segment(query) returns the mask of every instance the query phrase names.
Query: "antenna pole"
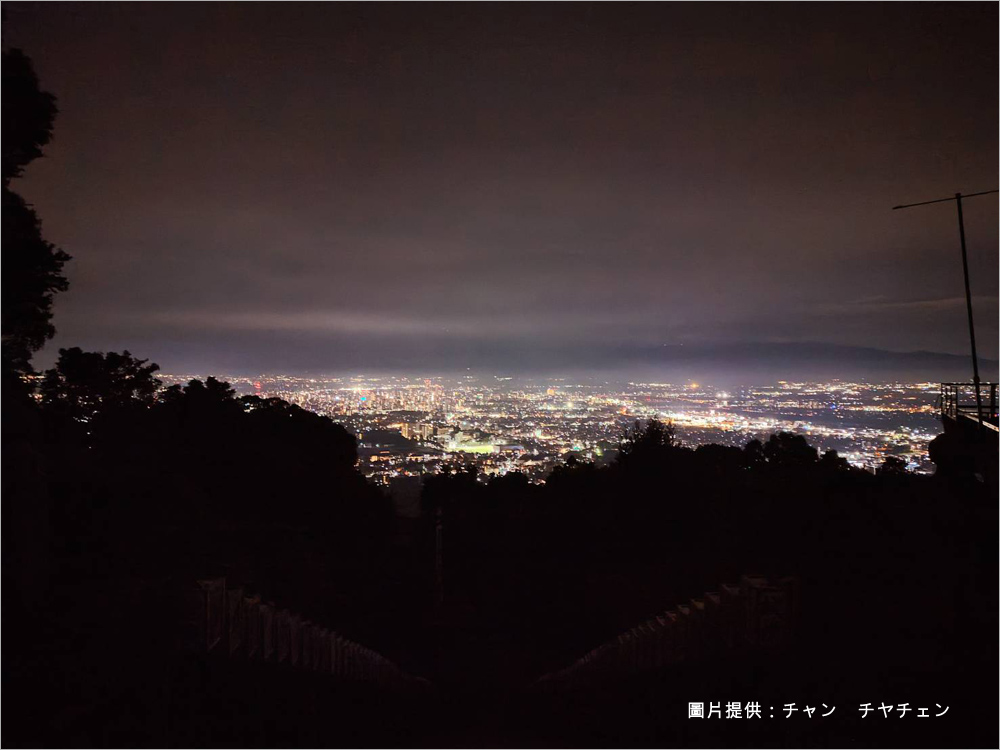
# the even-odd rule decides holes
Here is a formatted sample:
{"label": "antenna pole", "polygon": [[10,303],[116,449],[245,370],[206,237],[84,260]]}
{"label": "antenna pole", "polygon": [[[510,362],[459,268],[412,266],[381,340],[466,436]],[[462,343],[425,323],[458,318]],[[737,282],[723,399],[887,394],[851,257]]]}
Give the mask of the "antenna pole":
{"label": "antenna pole", "polygon": [[956,193],[955,198],[957,208],[961,247],[964,279],[973,369],[974,376],[973,380],[975,388],[978,420],[982,426],[983,420],[980,381],[973,317],[973,313],[968,266],[961,193]]}
{"label": "antenna pole", "polygon": [[973,381],[976,395],[977,417],[981,427],[983,423],[982,400],[973,318],[972,302],[970,286],[962,203],[963,197],[967,198],[998,193],[998,190],[990,190],[963,195],[959,191],[953,197],[895,206],[893,210],[910,208],[955,200],[957,207],[965,290],[973,369]]}

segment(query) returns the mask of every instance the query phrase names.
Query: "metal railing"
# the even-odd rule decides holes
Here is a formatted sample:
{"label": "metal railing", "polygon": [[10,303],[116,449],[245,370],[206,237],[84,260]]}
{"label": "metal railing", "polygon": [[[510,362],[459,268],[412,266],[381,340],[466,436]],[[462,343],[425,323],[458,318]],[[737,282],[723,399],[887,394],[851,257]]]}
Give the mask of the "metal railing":
{"label": "metal railing", "polygon": [[969,382],[941,383],[940,406],[942,415],[952,420],[970,419],[989,429],[997,430],[998,422],[998,383],[981,383],[977,384]]}

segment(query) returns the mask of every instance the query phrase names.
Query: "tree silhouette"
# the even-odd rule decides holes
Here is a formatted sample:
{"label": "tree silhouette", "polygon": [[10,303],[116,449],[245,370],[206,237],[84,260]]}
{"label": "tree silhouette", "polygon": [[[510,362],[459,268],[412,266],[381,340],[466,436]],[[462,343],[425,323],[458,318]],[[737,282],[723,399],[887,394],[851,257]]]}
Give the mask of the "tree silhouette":
{"label": "tree silhouette", "polygon": [[664,423],[656,419],[651,419],[644,425],[638,421],[623,434],[620,440],[616,462],[621,466],[651,464],[663,460],[680,448],[673,425],[669,423]]}
{"label": "tree silhouette", "polygon": [[905,460],[896,456],[888,455],[884,460],[878,471],[879,475],[892,476],[902,476],[909,473],[907,469]]}
{"label": "tree silhouette", "polygon": [[834,449],[829,449],[823,453],[819,461],[820,466],[839,471],[848,469],[849,465],[846,459],[839,456],[839,452]]}
{"label": "tree silhouette", "polygon": [[52,125],[57,112],[54,95],[40,89],[38,80],[30,60],[20,49],[11,49],[3,52],[3,83],[2,100],[4,112],[2,129],[3,147],[2,165],[4,184],[21,175],[26,164],[43,155],[42,148],[49,143],[52,133]]}
{"label": "tree silhouette", "polygon": [[695,450],[693,456],[693,469],[704,475],[714,476],[720,472],[732,472],[744,468],[746,464],[745,454],[739,448],[714,444],[699,445]]}
{"label": "tree silhouette", "polygon": [[42,404],[47,408],[80,422],[89,423],[104,415],[152,405],[157,390],[162,383],[152,375],[160,368],[155,364],[146,364],[147,360],[136,359],[127,351],[116,353],[85,352],[77,347],[61,350],[55,367],[46,371],[41,387]]}
{"label": "tree silhouette", "polygon": [[763,455],[769,464],[789,467],[810,465],[816,462],[818,458],[817,450],[809,445],[803,436],[787,432],[781,432],[771,435],[763,447]]}
{"label": "tree silhouette", "polygon": [[67,289],[68,283],[62,272],[63,265],[71,258],[42,237],[40,221],[36,213],[9,185],[11,180],[21,175],[25,166],[42,155],[42,149],[50,140],[56,109],[53,96],[41,90],[30,61],[19,49],[3,52],[3,156],[2,241],[3,245],[2,320],[2,356],[5,383],[18,382],[17,374],[31,372],[29,358],[56,332],[51,323],[53,294]]}
{"label": "tree silhouette", "polygon": [[163,391],[159,398],[160,403],[179,411],[212,411],[234,413],[240,411],[238,402],[235,396],[235,390],[229,384],[210,376],[204,381],[193,379],[183,386],[176,384],[172,385]]}
{"label": "tree silhouette", "polygon": [[262,398],[256,395],[237,397],[229,383],[208,376],[204,382],[196,379],[183,386],[173,384],[160,394],[153,412],[157,432],[168,441],[181,440],[217,451],[234,440],[263,448],[272,462],[294,464],[324,472],[353,472],[357,459],[356,441],[342,426],[325,417],[278,398]]}
{"label": "tree silhouette", "polygon": [[758,439],[753,439],[747,443],[744,449],[744,458],[746,465],[751,467],[763,464],[766,461],[762,442]]}

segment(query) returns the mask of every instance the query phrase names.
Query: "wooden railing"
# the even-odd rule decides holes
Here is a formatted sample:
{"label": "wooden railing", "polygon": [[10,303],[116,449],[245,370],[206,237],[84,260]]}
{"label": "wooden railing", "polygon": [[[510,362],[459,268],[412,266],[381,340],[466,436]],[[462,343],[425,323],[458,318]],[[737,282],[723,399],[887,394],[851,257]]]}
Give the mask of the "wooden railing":
{"label": "wooden railing", "polygon": [[798,598],[798,579],[785,578],[773,585],[763,576],[743,575],[738,585],[723,584],[717,592],[709,592],[641,623],[585,654],[567,667],[543,676],[534,684],[544,690],[584,687],[619,677],[668,667],[676,663],[722,655],[741,648],[773,648],[787,642],[795,623]]}
{"label": "wooden railing", "polygon": [[324,673],[345,679],[366,682],[380,687],[424,689],[431,686],[426,680],[407,674],[393,662],[374,650],[344,637],[330,629],[311,622],[294,613],[262,601],[260,596],[248,594],[240,587],[228,587],[225,577],[198,581],[192,593],[191,616],[192,631],[190,643],[196,650],[236,659],[281,664],[291,668]]}

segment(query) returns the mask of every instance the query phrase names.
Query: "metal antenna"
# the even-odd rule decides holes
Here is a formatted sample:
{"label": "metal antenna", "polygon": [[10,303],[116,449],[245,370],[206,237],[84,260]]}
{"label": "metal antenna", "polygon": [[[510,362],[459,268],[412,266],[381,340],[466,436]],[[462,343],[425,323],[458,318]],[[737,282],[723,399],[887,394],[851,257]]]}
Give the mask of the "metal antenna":
{"label": "metal antenna", "polygon": [[973,317],[966,244],[962,206],[962,199],[998,193],[1000,190],[990,190],[964,195],[958,192],[952,197],[896,206],[892,210],[902,209],[950,201],[955,201],[957,206],[958,219],[962,258],[970,340],[976,398],[978,420],[981,427],[983,422],[982,405],[980,383]]}

